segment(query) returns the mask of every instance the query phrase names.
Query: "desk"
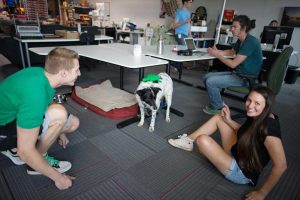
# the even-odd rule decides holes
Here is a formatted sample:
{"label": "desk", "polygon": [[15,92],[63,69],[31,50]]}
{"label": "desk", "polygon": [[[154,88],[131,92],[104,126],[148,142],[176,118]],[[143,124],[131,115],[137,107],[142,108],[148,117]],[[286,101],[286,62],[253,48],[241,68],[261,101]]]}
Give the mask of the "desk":
{"label": "desk", "polygon": [[[81,40],[77,39],[72,39],[58,38],[40,39],[23,39],[16,37],[13,38],[18,41],[19,45],[22,62],[23,68],[27,67],[26,66],[24,53],[23,55],[23,44],[21,43],[24,43],[25,49],[26,58],[28,66],[31,66],[30,58],[28,48],[28,44],[31,43],[43,43],[66,42],[78,42]],[[96,35],[95,38],[96,42],[97,40],[99,45],[100,43],[100,41],[107,41],[109,42],[113,40],[113,37],[106,36],[102,35]]]}
{"label": "desk", "polygon": [[[64,47],[75,51],[81,56],[113,64],[120,66],[120,88],[123,89],[124,72],[124,68],[139,69],[139,81],[143,76],[145,66],[146,67],[160,65],[167,65],[168,63],[167,61],[150,57],[144,55],[138,56],[133,56],[133,50],[128,52],[125,48],[123,49],[117,49],[112,46],[114,44],[102,44],[98,45],[68,46],[64,46]],[[29,48],[29,50],[37,54],[42,55],[47,55],[54,47],[38,47],[36,48]],[[122,44],[124,45],[134,47],[131,45]]]}
{"label": "desk", "polygon": [[[156,46],[142,46],[142,54],[148,56],[152,57],[169,61],[180,62],[184,62],[202,60],[206,60],[215,59],[215,57],[210,55],[206,53],[207,49],[205,48],[199,48],[197,49],[201,52],[198,52],[191,56],[181,56],[177,55],[177,52],[173,52],[172,49],[173,49],[175,45],[164,45],[164,54],[160,55],[156,53]],[[129,45],[121,43],[114,43],[112,44],[107,44],[108,47],[115,49],[115,51],[130,53],[134,52],[133,51],[133,45]],[[168,66],[166,70],[168,74],[169,73],[170,67]]]}
{"label": "desk", "polygon": [[[172,50],[174,47],[174,45],[165,45],[164,52],[164,54],[160,55],[159,56],[156,52],[156,48],[152,46],[145,47],[145,51],[144,49],[146,55],[162,59],[170,61],[179,62],[184,62],[200,60],[209,60],[217,58],[213,56],[212,56],[207,53],[207,48],[196,48],[201,52],[197,52],[195,53],[191,56],[185,56],[177,55],[177,52],[173,52]],[[189,86],[195,87],[201,89],[203,89],[203,87],[194,85],[185,81],[181,80],[182,72],[182,68],[179,72],[178,80],[173,78],[173,80],[174,80]],[[227,58],[233,58],[233,56],[224,56]],[[168,67],[168,70],[170,70],[170,67]]]}

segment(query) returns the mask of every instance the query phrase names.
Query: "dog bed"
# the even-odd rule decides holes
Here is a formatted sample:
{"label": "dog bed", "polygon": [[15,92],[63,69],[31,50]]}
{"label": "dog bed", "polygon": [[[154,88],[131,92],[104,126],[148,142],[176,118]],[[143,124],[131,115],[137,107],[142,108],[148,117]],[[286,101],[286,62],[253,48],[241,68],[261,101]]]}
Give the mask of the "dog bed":
{"label": "dog bed", "polygon": [[138,111],[138,107],[135,96],[125,91],[121,90],[117,88],[114,88],[108,79],[100,84],[96,84],[84,87],[76,86],[71,94],[71,98],[79,104],[102,116],[113,119],[118,119],[127,117],[136,116]]}

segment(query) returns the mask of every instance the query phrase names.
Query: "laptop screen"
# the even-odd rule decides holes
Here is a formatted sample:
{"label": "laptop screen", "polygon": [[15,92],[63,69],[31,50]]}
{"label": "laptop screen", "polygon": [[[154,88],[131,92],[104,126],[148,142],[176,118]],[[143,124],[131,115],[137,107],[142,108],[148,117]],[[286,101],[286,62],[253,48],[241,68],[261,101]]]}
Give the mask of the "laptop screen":
{"label": "laptop screen", "polygon": [[196,50],[196,45],[195,47],[194,39],[192,38],[184,38],[185,43],[188,50]]}

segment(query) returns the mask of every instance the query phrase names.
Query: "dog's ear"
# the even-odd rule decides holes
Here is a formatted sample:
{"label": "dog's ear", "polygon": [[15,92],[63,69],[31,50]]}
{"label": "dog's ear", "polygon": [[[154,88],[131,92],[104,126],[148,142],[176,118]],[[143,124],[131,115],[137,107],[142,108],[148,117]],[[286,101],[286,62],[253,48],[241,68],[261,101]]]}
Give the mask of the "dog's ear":
{"label": "dog's ear", "polygon": [[140,96],[140,97],[144,95],[145,91],[145,89],[141,89],[143,90],[138,90],[137,89],[136,94]]}
{"label": "dog's ear", "polygon": [[158,92],[162,90],[160,89],[162,88],[154,87],[152,89],[155,95],[157,95]]}

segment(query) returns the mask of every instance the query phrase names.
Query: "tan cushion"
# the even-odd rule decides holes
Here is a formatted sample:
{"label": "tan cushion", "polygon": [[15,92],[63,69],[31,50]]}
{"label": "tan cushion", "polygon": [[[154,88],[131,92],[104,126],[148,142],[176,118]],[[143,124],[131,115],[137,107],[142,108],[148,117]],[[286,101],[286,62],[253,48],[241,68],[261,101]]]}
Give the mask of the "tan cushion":
{"label": "tan cushion", "polygon": [[99,84],[93,85],[87,88],[82,88],[78,86],[75,87],[75,89],[77,96],[86,101],[100,108],[106,112],[107,112],[113,109],[118,108],[128,107],[133,105],[137,103],[136,99],[134,95],[123,90],[116,88],[113,87],[109,79]]}

